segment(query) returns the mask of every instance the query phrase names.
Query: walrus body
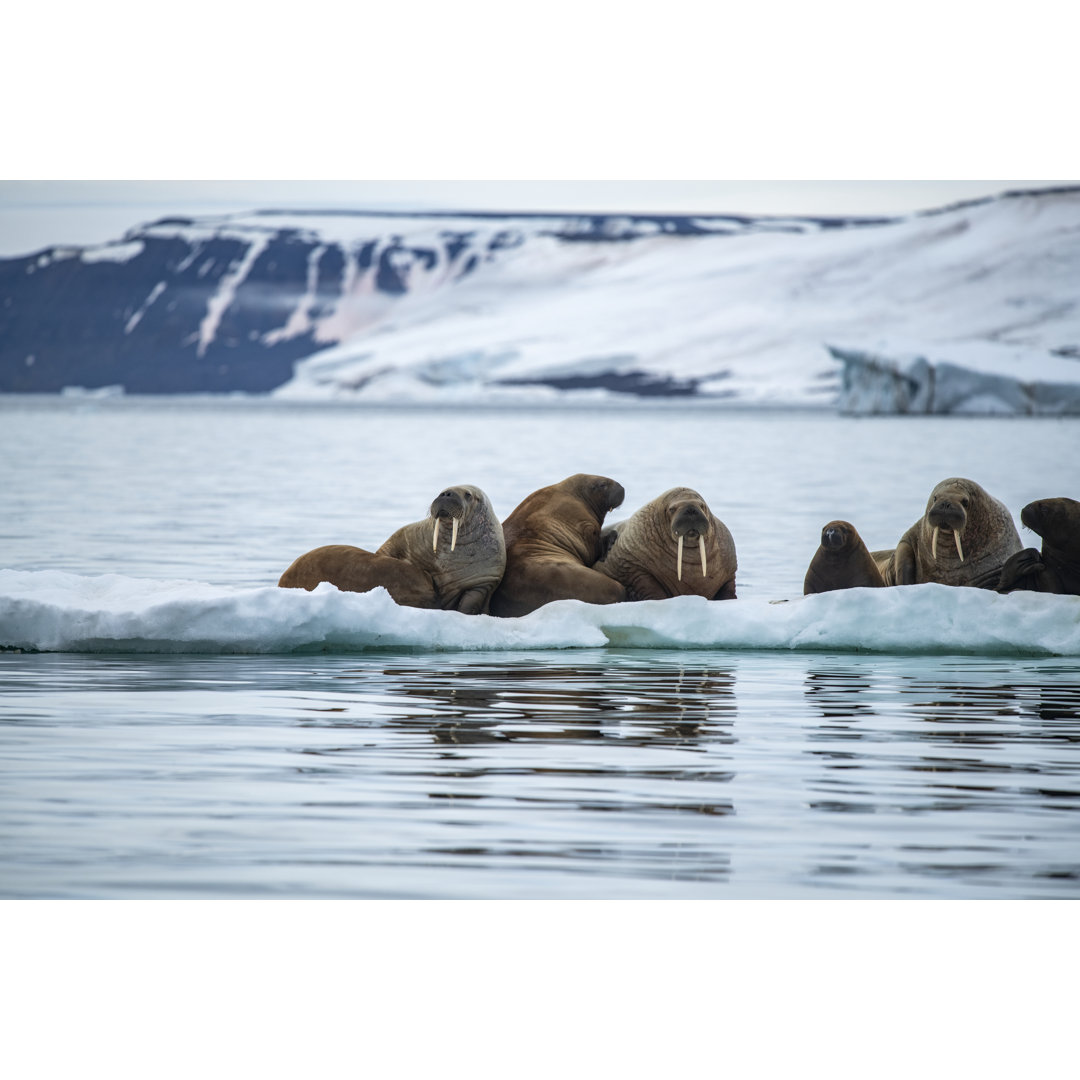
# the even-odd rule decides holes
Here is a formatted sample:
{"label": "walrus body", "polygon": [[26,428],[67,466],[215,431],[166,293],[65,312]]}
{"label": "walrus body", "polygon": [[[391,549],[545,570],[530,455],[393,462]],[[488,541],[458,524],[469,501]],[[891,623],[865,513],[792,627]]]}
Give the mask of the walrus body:
{"label": "walrus body", "polygon": [[279,579],[279,587],[313,589],[323,580],[345,591],[365,592],[382,585],[400,606],[456,610],[471,614],[483,612],[504,571],[506,555],[502,528],[485,493],[472,485],[445,489],[432,503],[429,518],[400,528],[373,553],[347,544],[319,547],[297,558]]}
{"label": "walrus body", "polygon": [[1042,537],[1042,549],[1026,548],[1011,556],[1004,565],[997,590],[1001,592],[1025,590],[1074,595],[1080,595],[1080,501],[1061,497],[1040,500],[1027,504],[1021,512],[1021,523]]}
{"label": "walrus body", "polygon": [[812,559],[804,579],[804,594],[808,594],[860,587],[886,587],[877,556],[892,558],[894,552],[871,553],[853,525],[846,521],[834,520],[823,527],[819,548]]}
{"label": "walrus body", "polygon": [[704,499],[695,490],[682,487],[671,489],[642,507],[629,518],[603,531],[607,549],[595,569],[624,585],[627,600],[635,601],[666,598],[681,595],[700,595],[712,600],[734,599],[737,562],[734,541],[727,527],[713,515]]}
{"label": "walrus body", "polygon": [[620,584],[591,568],[601,554],[600,541],[601,526],[608,511],[620,505],[625,495],[621,485],[607,477],[578,474],[528,495],[502,524],[506,546],[506,567],[502,582],[491,597],[490,610],[494,616],[519,617],[557,599],[576,599],[595,604],[609,604],[625,600],[625,591]]}
{"label": "walrus body", "polygon": [[998,584],[1001,568],[1011,555],[1021,550],[1022,545],[1008,509],[975,482],[964,478],[950,478],[939,483],[932,492],[923,516],[904,534],[897,546],[887,583],[901,585],[934,582],[950,585],[994,588]]}

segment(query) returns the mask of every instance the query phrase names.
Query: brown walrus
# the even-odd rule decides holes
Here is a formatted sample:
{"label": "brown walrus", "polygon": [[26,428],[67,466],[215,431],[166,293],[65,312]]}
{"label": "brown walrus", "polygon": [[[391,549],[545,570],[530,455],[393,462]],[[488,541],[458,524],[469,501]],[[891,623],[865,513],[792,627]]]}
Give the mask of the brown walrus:
{"label": "brown walrus", "polygon": [[804,594],[808,594],[860,587],[886,587],[877,557],[892,557],[893,552],[870,553],[854,525],[842,520],[834,520],[823,526],[819,548],[812,559],[804,579]]}
{"label": "brown walrus", "polygon": [[677,486],[638,509],[630,518],[605,530],[606,552],[594,568],[625,586],[627,600],[635,601],[666,598],[681,595],[700,595],[712,600],[734,599],[737,562],[734,541],[727,527],[713,515],[702,496],[692,489]]}
{"label": "brown walrus", "polygon": [[1024,525],[1042,537],[1042,549],[1026,548],[1010,557],[1003,568],[997,591],[1006,592],[1026,590],[1073,595],[1080,595],[1080,501],[1065,497],[1038,500],[1028,504],[1021,510],[1021,520]]}
{"label": "brown walrus", "polygon": [[1009,557],[1020,550],[1022,546],[1012,518],[1006,507],[975,482],[965,478],[948,478],[933,489],[924,514],[902,537],[896,548],[892,565],[886,575],[886,583],[901,585],[934,582],[950,585],[994,588],[998,584],[1001,568]]}
{"label": "brown walrus", "polygon": [[470,614],[483,612],[504,571],[506,554],[502,528],[485,493],[476,487],[464,485],[446,489],[432,502],[428,519],[400,527],[374,553],[348,545],[321,546],[297,558],[281,576],[278,586],[311,590],[324,580],[345,591],[365,592],[382,585],[399,605],[435,609],[451,609]]}
{"label": "brown walrus", "polygon": [[502,582],[491,597],[490,614],[505,617],[521,616],[557,599],[576,599],[595,604],[608,604],[625,600],[624,587],[591,568],[601,554],[600,537],[602,523],[608,511],[622,504],[624,488],[611,478],[579,473],[527,496],[502,524],[506,543],[506,567]]}

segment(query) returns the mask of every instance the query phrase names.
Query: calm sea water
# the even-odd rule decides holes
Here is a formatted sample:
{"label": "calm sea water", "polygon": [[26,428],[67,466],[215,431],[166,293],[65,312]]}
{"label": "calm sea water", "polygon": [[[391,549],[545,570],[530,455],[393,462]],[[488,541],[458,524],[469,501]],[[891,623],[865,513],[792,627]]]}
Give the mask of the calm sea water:
{"label": "calm sea water", "polygon": [[[531,652],[212,657],[0,653],[0,897],[1074,897],[1080,895],[1080,660],[569,649]],[[0,567],[254,585],[271,584],[297,553],[327,542],[375,546],[401,524],[419,519],[447,483],[477,483],[504,517],[527,492],[580,470],[613,476],[627,487],[627,513],[672,485],[696,486],[732,531],[738,548],[740,596],[796,596],[825,521],[851,519],[871,546],[889,546],[920,513],[932,485],[951,474],[974,477],[1014,511],[1033,498],[1077,493],[1080,426],[1076,421],[866,419],[675,410],[615,411],[366,410],[166,401],[85,402],[0,398]]]}

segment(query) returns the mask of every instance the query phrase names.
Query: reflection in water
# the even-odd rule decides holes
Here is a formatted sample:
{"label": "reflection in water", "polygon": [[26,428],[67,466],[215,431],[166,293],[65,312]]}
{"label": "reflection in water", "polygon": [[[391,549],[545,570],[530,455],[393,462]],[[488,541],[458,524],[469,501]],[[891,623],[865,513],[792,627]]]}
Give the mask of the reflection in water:
{"label": "reflection in water", "polygon": [[555,652],[253,658],[0,656],[0,896],[302,895],[307,896],[1080,896],[1080,665],[1075,660],[586,650]]}
{"label": "reflection in water", "polygon": [[[605,665],[507,660],[394,664],[379,669],[377,683],[394,687],[399,708],[378,722],[384,731],[424,737],[443,751],[410,773],[430,805],[443,810],[440,823],[447,828],[468,827],[467,821],[485,813],[508,817],[522,834],[541,833],[528,842],[525,834],[493,842],[425,846],[429,866],[463,865],[491,870],[512,859],[532,866],[579,865],[579,872],[629,873],[668,880],[717,881],[730,875],[730,856],[710,833],[706,843],[664,838],[661,822],[669,814],[713,820],[734,814],[733,801],[722,793],[735,775],[721,749],[735,743],[735,678],[731,669],[609,656]],[[305,716],[301,723],[307,728],[346,727],[369,723],[363,708],[373,689],[370,665],[336,675],[344,695],[360,707],[348,716]],[[590,844],[555,842],[543,835],[554,821],[611,814],[611,825],[596,826],[611,842]],[[646,844],[640,842],[637,823],[647,823],[646,833],[660,833]],[[683,760],[688,753],[699,760],[693,765]]]}
{"label": "reflection in water", "polygon": [[804,689],[807,699],[821,714],[827,720],[838,718],[848,718],[873,713],[874,708],[869,696],[872,687],[871,672],[846,670],[829,667],[819,668],[811,667],[807,674]]}
{"label": "reflection in water", "polygon": [[[1080,683],[1074,680],[1017,679],[1006,683],[987,677],[1001,668],[968,661],[950,676],[948,662],[930,678],[898,671],[899,660],[888,665],[890,670],[878,676],[866,662],[852,669],[845,661],[810,669],[803,691],[822,719],[808,734],[808,755],[818,760],[821,771],[810,781],[810,810],[840,813],[902,815],[912,819],[959,813],[990,822],[994,813],[1006,814],[1020,806],[1071,816],[1080,811],[1080,764],[1071,745],[1080,740]],[[1011,861],[988,829],[985,843],[901,843],[900,870],[914,876],[981,879],[1008,873]],[[1063,881],[1080,880],[1080,821],[1063,826],[1076,829],[1066,862],[1030,867],[1032,877]],[[885,712],[899,712],[905,723],[892,722],[886,731],[866,723],[884,701],[891,703]],[[822,863],[812,868],[814,874],[852,873],[854,868]]]}
{"label": "reflection in water", "polygon": [[407,668],[387,668],[383,674],[398,685],[403,695],[422,704],[423,710],[394,720],[396,724],[429,726],[437,741],[474,742],[495,739],[629,738],[638,745],[657,740],[681,742],[705,735],[713,741],[733,741],[730,729],[735,714],[734,677],[730,671],[692,670],[668,664],[657,668],[617,666],[607,669],[599,682],[595,666],[505,665],[473,666],[436,672]]}

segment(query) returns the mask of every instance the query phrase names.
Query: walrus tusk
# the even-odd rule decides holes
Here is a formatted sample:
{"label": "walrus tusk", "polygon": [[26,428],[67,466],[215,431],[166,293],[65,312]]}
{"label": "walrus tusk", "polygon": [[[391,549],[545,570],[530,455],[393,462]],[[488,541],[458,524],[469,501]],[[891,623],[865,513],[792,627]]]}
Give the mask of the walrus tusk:
{"label": "walrus tusk", "polygon": [[939,527],[935,526],[933,530],[931,551],[933,562],[937,560],[936,549],[939,530]]}
{"label": "walrus tusk", "polygon": [[961,535],[959,531],[954,529],[953,531],[957,552],[961,562],[965,561],[961,542]]}
{"label": "walrus tusk", "polygon": [[681,582],[682,572],[683,548],[684,546],[684,538],[681,534],[678,539],[677,562],[677,579]]}
{"label": "walrus tusk", "polygon": [[452,553],[455,549],[459,526],[459,519],[455,517],[452,520],[452,528],[451,549]]}
{"label": "walrus tusk", "polygon": [[699,541],[699,550],[701,562],[701,566],[703,578],[707,576],[707,556],[702,537]]}
{"label": "walrus tusk", "polygon": [[437,552],[437,547],[439,535],[440,523],[440,519],[436,516],[433,535],[433,543],[432,548],[433,552]]}

